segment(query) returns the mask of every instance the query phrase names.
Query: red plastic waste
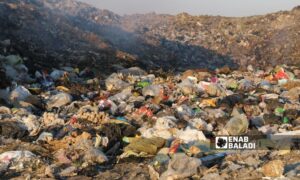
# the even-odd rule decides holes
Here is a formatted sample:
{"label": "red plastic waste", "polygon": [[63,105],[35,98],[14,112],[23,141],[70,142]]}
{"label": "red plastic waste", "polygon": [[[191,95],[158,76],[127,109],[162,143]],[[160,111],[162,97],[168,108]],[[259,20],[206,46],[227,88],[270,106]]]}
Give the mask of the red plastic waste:
{"label": "red plastic waste", "polygon": [[145,106],[143,106],[137,110],[138,115],[139,114],[146,115],[148,117],[152,117],[153,115],[153,114],[152,110]]}
{"label": "red plastic waste", "polygon": [[281,68],[274,76],[275,81],[276,80],[283,79],[289,79],[289,77],[287,73],[285,73],[284,69]]}
{"label": "red plastic waste", "polygon": [[179,139],[175,139],[171,144],[169,151],[169,154],[176,154],[174,153],[178,152],[178,150],[181,144],[181,141]]}

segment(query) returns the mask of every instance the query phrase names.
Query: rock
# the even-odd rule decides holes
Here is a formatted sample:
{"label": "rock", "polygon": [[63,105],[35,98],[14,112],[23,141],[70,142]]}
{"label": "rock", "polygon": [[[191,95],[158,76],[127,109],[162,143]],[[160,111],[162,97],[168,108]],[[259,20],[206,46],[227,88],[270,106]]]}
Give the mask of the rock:
{"label": "rock", "polygon": [[270,177],[279,177],[283,175],[284,169],[284,165],[282,161],[280,160],[275,160],[271,161],[262,166],[262,171],[265,176]]}
{"label": "rock", "polygon": [[52,109],[52,108],[56,107],[58,108],[66,105],[72,102],[72,96],[70,94],[64,93],[60,93],[58,94],[57,94],[51,97],[47,102],[47,107],[48,109]]}

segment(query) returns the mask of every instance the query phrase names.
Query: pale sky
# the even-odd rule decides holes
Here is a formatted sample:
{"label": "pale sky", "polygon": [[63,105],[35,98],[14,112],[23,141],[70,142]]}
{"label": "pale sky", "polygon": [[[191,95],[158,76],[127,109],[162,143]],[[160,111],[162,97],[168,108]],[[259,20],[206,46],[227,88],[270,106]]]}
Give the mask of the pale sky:
{"label": "pale sky", "polygon": [[211,15],[234,16],[240,16],[261,15],[282,10],[289,10],[298,5],[300,5],[300,0],[78,0],[95,6],[101,9],[107,9],[121,15],[127,14],[144,13],[154,12],[159,13],[173,14],[177,14],[182,12],[186,12],[193,15]]}

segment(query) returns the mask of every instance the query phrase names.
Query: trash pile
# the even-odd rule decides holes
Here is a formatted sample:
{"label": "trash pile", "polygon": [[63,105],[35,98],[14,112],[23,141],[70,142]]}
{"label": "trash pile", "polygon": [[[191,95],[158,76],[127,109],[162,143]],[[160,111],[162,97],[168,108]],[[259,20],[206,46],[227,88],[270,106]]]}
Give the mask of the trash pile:
{"label": "trash pile", "polygon": [[[263,16],[255,16],[244,18],[236,18],[201,16],[193,16],[183,13],[175,16],[153,14],[120,16],[109,11],[97,9],[86,4],[70,0],[33,0],[29,1],[9,0],[0,3],[0,119],[0,177],[7,179],[17,177],[23,179],[40,178],[67,179],[182,179],[186,178],[201,179],[240,179],[283,178],[288,179],[299,178],[300,170],[299,161],[300,107],[299,24],[299,7],[287,12],[280,12]],[[258,145],[254,150],[215,149],[216,145],[224,146],[225,140],[215,142],[217,136],[247,136]]]}
{"label": "trash pile", "polygon": [[175,69],[181,71],[192,68],[207,68],[212,70],[227,65],[231,67],[240,67],[245,68],[251,64],[263,68],[280,64],[285,64],[299,66],[300,62],[299,54],[300,44],[300,23],[300,7],[287,11],[283,11],[260,16],[243,17],[199,16],[194,16],[184,13],[176,15],[158,14],[153,13],[121,16],[106,10],[102,10],[75,0],[8,0],[0,2],[0,41],[10,39],[12,43],[4,43],[6,48],[5,53],[20,54],[30,58],[31,63],[27,64],[29,68],[53,67],[53,65],[77,64],[84,67],[88,66],[100,69],[102,74],[111,72],[111,66],[120,64],[125,67],[138,66],[149,70],[163,68],[164,70]]}
{"label": "trash pile", "polygon": [[[172,61],[178,60],[178,67],[187,66],[186,61],[193,67],[218,67],[227,64],[231,67],[237,64],[241,67],[245,68],[251,64],[263,68],[267,66],[274,66],[280,64],[299,65],[300,61],[298,54],[299,44],[299,27],[300,13],[300,7],[296,7],[289,11],[283,11],[261,16],[255,16],[236,18],[217,16],[191,15],[187,13],[182,13],[175,15],[164,15],[152,13],[148,14],[128,15],[121,19],[122,25],[129,32],[137,32],[146,42],[150,42],[164,51],[163,53],[153,55],[151,60],[154,61],[158,57],[162,57],[161,60],[168,59]],[[167,52],[172,52],[165,57],[164,56]],[[209,56],[214,53],[217,56]],[[147,54],[151,57],[151,52]],[[138,50],[142,51],[142,47]]]}
{"label": "trash pile", "polygon": [[[0,84],[0,177],[46,178],[89,177],[108,179],[120,177],[150,179],[181,179],[185,178],[212,179],[242,179],[246,175],[251,179],[266,177],[285,177],[290,178],[299,177],[299,149],[286,142],[288,137],[300,135],[300,68],[283,65],[263,70],[250,66],[245,71],[235,70],[225,67],[211,71],[200,69],[193,69],[180,73],[169,74],[162,72],[149,73],[137,67],[123,68],[104,79],[99,78],[86,68],[63,67],[49,71],[37,70],[31,75],[23,62],[23,58],[17,55],[0,56],[1,79]],[[241,135],[266,137],[258,139],[262,146],[255,150],[218,150],[214,148],[214,138],[220,135]],[[273,143],[277,139],[284,143]]]}

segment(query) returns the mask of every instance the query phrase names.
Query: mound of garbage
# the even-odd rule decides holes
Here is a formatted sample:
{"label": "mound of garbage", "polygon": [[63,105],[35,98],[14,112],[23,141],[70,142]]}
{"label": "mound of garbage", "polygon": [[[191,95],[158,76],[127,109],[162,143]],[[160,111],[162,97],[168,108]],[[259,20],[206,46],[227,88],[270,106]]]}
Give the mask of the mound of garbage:
{"label": "mound of garbage", "polygon": [[206,68],[212,70],[226,65],[237,68],[245,68],[249,65],[259,66],[263,68],[267,66],[275,66],[279,64],[299,65],[300,36],[299,31],[300,12],[298,7],[292,10],[265,15],[241,18],[202,16],[192,16],[186,13],[175,15],[177,16],[153,14],[120,16],[107,10],[101,10],[83,3],[72,0],[8,0],[0,3],[0,41],[10,40],[10,44],[6,42],[6,51],[0,53],[5,55],[18,54],[28,58],[27,66],[31,69],[45,67],[57,67],[75,65],[96,68],[107,75],[115,71],[114,65],[121,65],[125,67],[137,66],[149,70],[162,68],[166,70],[172,69],[183,71],[192,68]]}
{"label": "mound of garbage", "polygon": [[[295,66],[278,66],[264,70],[248,66],[245,71],[231,69],[227,66],[213,71],[195,69],[176,74],[170,74],[161,71],[147,72],[137,67],[123,68],[105,78],[97,76],[87,68],[63,67],[49,71],[38,69],[33,73],[28,72],[23,57],[16,55],[0,56],[1,77],[0,86],[0,177],[9,178],[17,177],[22,178],[94,178],[109,179],[122,177],[128,179],[180,179],[187,178],[210,179],[242,179],[247,175],[251,180],[266,177],[280,177],[293,178],[299,176],[299,147],[292,141],[288,143],[289,138],[297,138],[300,134],[300,68]],[[255,150],[231,149],[215,149],[215,136],[247,136],[258,142]]]}

